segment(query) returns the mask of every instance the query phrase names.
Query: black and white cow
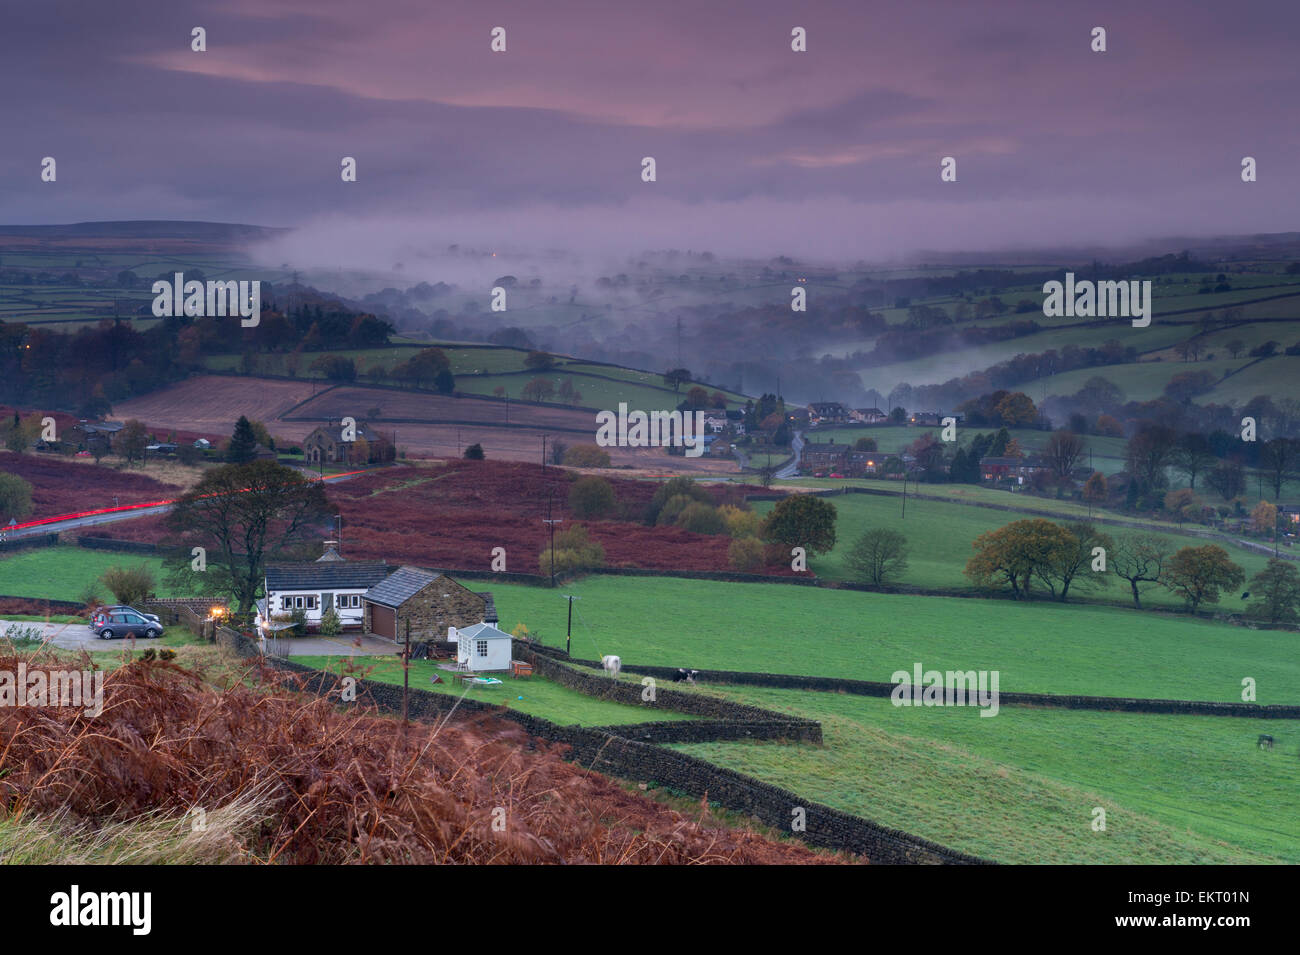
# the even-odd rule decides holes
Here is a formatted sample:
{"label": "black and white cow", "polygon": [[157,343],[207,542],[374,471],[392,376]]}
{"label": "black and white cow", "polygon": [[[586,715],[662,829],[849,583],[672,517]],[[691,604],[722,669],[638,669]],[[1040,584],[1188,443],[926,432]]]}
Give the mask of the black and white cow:
{"label": "black and white cow", "polygon": [[678,668],[672,679],[676,683],[686,682],[692,684],[694,684],[699,672],[698,670],[690,669]]}

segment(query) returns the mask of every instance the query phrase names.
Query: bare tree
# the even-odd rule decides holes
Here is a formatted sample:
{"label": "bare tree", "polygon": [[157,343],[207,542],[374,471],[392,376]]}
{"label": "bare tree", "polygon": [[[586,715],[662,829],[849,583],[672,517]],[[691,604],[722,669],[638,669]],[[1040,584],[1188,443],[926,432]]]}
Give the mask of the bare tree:
{"label": "bare tree", "polygon": [[1062,429],[1052,433],[1047,442],[1043,456],[1049,467],[1060,480],[1068,479],[1081,458],[1085,449],[1083,440],[1076,434],[1066,429]]}
{"label": "bare tree", "polygon": [[1274,500],[1280,499],[1282,485],[1295,469],[1300,456],[1300,442],[1284,437],[1277,437],[1260,446],[1259,462],[1274,490]]}
{"label": "bare tree", "polygon": [[1109,566],[1116,575],[1129,583],[1136,608],[1141,608],[1140,598],[1144,583],[1154,585],[1160,582],[1164,566],[1171,553],[1171,547],[1159,538],[1152,535],[1132,535],[1115,539],[1109,558]]}
{"label": "bare tree", "polygon": [[1207,438],[1198,432],[1188,432],[1180,437],[1171,454],[1171,459],[1174,467],[1188,478],[1190,488],[1195,489],[1196,478],[1214,465],[1217,460]]}
{"label": "bare tree", "polygon": [[1140,427],[1136,434],[1128,441],[1126,448],[1126,459],[1128,472],[1141,481],[1146,491],[1166,485],[1165,468],[1169,463],[1177,438],[1176,432],[1167,426],[1148,422]]}

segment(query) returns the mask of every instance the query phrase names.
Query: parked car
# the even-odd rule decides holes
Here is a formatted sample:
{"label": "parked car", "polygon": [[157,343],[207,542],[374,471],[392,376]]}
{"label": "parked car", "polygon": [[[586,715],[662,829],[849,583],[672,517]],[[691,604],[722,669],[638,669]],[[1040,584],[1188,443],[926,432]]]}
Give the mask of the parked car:
{"label": "parked car", "polygon": [[128,606],[120,605],[100,608],[92,619],[92,629],[98,638],[105,639],[124,638],[128,636],[151,638],[161,637],[165,629],[156,615],[142,612]]}

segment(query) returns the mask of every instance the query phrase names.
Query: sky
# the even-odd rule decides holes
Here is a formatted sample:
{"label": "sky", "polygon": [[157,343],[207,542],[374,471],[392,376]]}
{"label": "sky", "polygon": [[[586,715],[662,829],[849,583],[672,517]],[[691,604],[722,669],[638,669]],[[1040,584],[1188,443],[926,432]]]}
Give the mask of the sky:
{"label": "sky", "polygon": [[[725,254],[791,254],[847,261],[921,255],[927,250],[975,250],[1138,240],[1152,237],[1292,231],[1300,227],[1300,125],[1297,121],[1299,5],[1289,0],[1071,2],[1067,0],[778,2],[771,0],[444,2],[428,0],[130,0],[44,0],[7,6],[0,36],[0,224],[32,224],[114,219],[194,219],[298,227],[300,239],[340,262],[390,258],[401,245],[449,242],[518,248],[711,250]],[[357,160],[357,182],[342,182],[339,163],[347,155]],[[957,161],[957,181],[941,182],[940,161],[949,155]],[[1258,182],[1240,181],[1244,156],[1257,159]],[[792,28],[807,30],[807,53],[791,50]],[[641,159],[655,157],[657,182],[642,182]],[[491,30],[506,29],[506,52],[491,52]],[[41,160],[57,161],[57,181],[41,182]],[[195,26],[206,29],[207,52],[190,49]],[[1106,28],[1106,53],[1090,49],[1096,26]]]}

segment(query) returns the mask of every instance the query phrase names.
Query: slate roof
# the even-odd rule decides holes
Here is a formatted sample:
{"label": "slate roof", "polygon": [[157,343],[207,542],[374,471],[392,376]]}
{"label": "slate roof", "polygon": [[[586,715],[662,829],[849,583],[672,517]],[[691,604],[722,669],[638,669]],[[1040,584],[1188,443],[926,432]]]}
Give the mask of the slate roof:
{"label": "slate roof", "polygon": [[[410,566],[402,566],[369,589],[365,595],[366,600],[389,608],[396,609],[430,583],[444,575],[439,572],[425,570]],[[489,624],[496,624],[499,620],[495,606],[494,598],[492,592],[473,592],[485,602],[484,621]]]}
{"label": "slate roof", "polygon": [[79,425],[82,430],[86,434],[97,432],[116,433],[122,430],[125,425],[121,422],[103,421],[105,422],[84,422]]}
{"label": "slate roof", "polygon": [[369,588],[383,580],[388,574],[388,567],[383,561],[343,561],[269,564],[266,569],[266,587],[268,591],[277,592],[288,590],[302,591]]}
{"label": "slate roof", "polygon": [[488,623],[481,623],[465,628],[457,628],[458,639],[472,640],[477,639],[512,639],[511,635],[501,630],[492,624]]}
{"label": "slate roof", "polygon": [[[331,422],[327,425],[321,425],[305,438],[304,442],[312,437],[318,431],[322,431],[336,441],[342,443],[350,443],[343,441],[343,427],[341,423]],[[355,433],[357,438],[365,438],[369,443],[382,437],[365,422],[358,422],[355,426]]]}
{"label": "slate roof", "polygon": [[426,571],[410,566],[402,566],[373,585],[365,594],[366,600],[395,610],[430,583],[443,575],[437,572]]}

